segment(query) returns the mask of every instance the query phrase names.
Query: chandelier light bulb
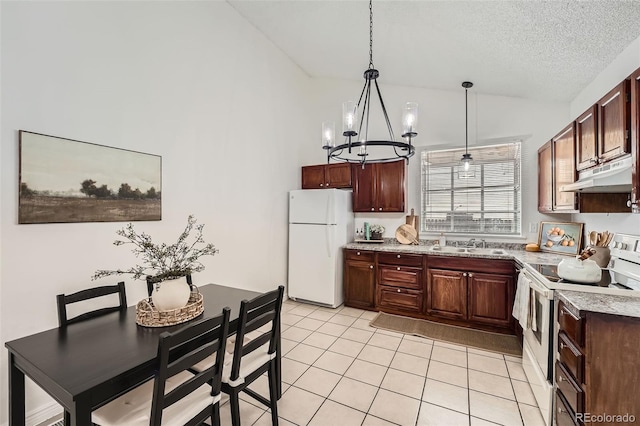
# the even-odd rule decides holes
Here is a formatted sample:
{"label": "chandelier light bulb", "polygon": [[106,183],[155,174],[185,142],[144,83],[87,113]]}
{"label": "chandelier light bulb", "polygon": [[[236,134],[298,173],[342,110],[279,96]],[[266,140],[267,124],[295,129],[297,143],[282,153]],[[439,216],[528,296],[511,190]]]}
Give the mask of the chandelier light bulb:
{"label": "chandelier light bulb", "polygon": [[343,103],[343,132],[350,132],[354,131],[356,124],[357,109],[357,105],[352,101],[348,101]]}
{"label": "chandelier light bulb", "polygon": [[335,146],[335,122],[322,122],[322,144],[323,148],[328,149]]}
{"label": "chandelier light bulb", "polygon": [[412,136],[418,135],[417,134],[418,108],[418,104],[413,102],[408,102],[405,106],[403,110],[403,117],[402,121],[403,125],[403,137]]}

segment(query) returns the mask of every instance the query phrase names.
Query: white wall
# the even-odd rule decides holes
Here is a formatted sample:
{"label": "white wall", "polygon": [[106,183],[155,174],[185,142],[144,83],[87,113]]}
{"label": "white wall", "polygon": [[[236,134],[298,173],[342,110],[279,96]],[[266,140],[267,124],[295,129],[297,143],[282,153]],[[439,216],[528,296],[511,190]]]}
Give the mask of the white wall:
{"label": "white wall", "polygon": [[[287,190],[298,187],[303,146],[298,135],[311,134],[309,77],[225,2],[1,2],[2,51],[0,176],[1,202],[0,318],[2,345],[0,424],[7,421],[7,369],[4,342],[57,326],[55,295],[98,284],[89,280],[96,268],[129,267],[136,260],[126,248],[111,245],[123,223],[97,223],[17,225],[18,133],[20,129],[161,155],[163,159],[163,221],[138,223],[134,226],[151,234],[158,241],[174,242],[191,212],[205,225],[205,239],[220,248],[219,255],[204,260],[207,269],[193,278],[196,284],[215,282],[262,291],[287,282]],[[32,413],[51,401],[41,392],[29,385],[27,410]],[[134,304],[145,295],[145,284],[126,279],[129,304]]]}
{"label": "white wall", "polygon": [[[537,233],[529,232],[529,223],[537,223],[542,220],[557,220],[537,213],[537,149],[554,134],[557,129],[569,120],[567,104],[548,103],[515,98],[482,94],[481,83],[469,90],[469,146],[479,144],[491,144],[481,140],[521,135],[531,135],[522,145],[522,165],[523,237],[517,241],[537,241]],[[396,228],[405,222],[405,217],[413,207],[418,215],[420,211],[420,151],[426,149],[440,149],[464,147],[465,135],[465,100],[463,87],[458,91],[448,91],[386,85],[384,81],[384,67],[380,65],[381,75],[379,84],[396,136],[401,130],[401,107],[408,101],[419,103],[419,134],[415,140],[417,154],[409,160],[408,177],[407,213],[396,214],[392,213],[370,215],[362,213],[356,215],[356,226],[361,227],[364,221],[383,224],[386,229],[384,237],[394,237]],[[320,126],[322,121],[335,121],[337,134],[341,134],[341,106],[343,101],[357,99],[365,81],[314,80],[316,103],[316,127],[312,143],[319,148],[314,151],[309,149],[303,159],[305,165],[326,162],[325,151],[320,149]],[[369,135],[389,138],[380,115],[372,113],[372,124]],[[435,238],[438,234],[424,235],[419,238]],[[496,239],[485,238],[489,241],[505,239]],[[372,106],[379,104],[374,100]]]}
{"label": "white wall", "polygon": [[[571,119],[575,118],[589,108],[618,84],[640,67],[640,36],[632,43],[575,98],[571,104]],[[613,213],[609,214],[572,214],[572,221],[585,223],[586,234],[593,230],[598,231],[604,231],[640,234],[640,214],[620,213]]]}

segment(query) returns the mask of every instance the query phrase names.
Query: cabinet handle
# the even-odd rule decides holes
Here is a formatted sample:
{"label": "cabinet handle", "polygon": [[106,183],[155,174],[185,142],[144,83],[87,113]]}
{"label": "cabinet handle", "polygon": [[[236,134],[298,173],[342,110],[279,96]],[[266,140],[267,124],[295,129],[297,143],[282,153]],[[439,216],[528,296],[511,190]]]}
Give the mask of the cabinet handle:
{"label": "cabinet handle", "polygon": [[372,265],[370,265],[370,269],[373,269],[374,266]]}
{"label": "cabinet handle", "polygon": [[375,208],[373,207],[372,206],[371,211],[375,211]]}
{"label": "cabinet handle", "polygon": [[473,277],[473,274],[471,273],[468,274],[469,277]]}
{"label": "cabinet handle", "polygon": [[323,184],[321,182],[320,187],[323,187]]}
{"label": "cabinet handle", "polygon": [[399,271],[402,269],[399,267],[397,267],[397,270]]}
{"label": "cabinet handle", "polygon": [[466,273],[467,272],[463,273],[463,277],[467,277],[469,275]]}
{"label": "cabinet handle", "polygon": [[396,290],[398,291],[396,292],[401,293],[401,290],[399,289]]}
{"label": "cabinet handle", "polygon": [[357,255],[359,256],[362,254],[359,252],[357,252]]}
{"label": "cabinet handle", "polygon": [[567,413],[567,411],[560,407],[558,407],[559,414],[560,413]]}
{"label": "cabinet handle", "polygon": [[380,206],[379,211],[382,211],[384,209],[381,207]]}
{"label": "cabinet handle", "polygon": [[564,380],[565,379],[561,376],[558,377],[558,382],[563,382]]}
{"label": "cabinet handle", "polygon": [[400,256],[398,253],[397,258],[401,258],[401,254]]}
{"label": "cabinet handle", "polygon": [[561,342],[560,345],[560,349],[564,349],[566,346],[565,344]]}
{"label": "cabinet handle", "polygon": [[327,181],[326,185],[328,188],[330,186],[328,182]]}

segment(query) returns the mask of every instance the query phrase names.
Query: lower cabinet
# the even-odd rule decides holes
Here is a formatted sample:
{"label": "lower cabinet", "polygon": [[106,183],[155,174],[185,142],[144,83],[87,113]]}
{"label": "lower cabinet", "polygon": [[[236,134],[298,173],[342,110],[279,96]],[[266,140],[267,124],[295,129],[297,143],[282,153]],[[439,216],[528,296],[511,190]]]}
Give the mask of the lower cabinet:
{"label": "lower cabinet", "polygon": [[375,253],[370,251],[350,250],[345,250],[344,287],[344,305],[364,309],[373,309],[375,305]]}
{"label": "lower cabinet", "polygon": [[[557,319],[558,323],[557,346],[554,381],[555,387],[555,418],[557,426],[592,424],[634,424],[640,416],[640,399],[637,391],[640,380],[640,347],[637,343],[637,338],[640,334],[640,318],[614,315],[578,310],[559,301]],[[598,420],[597,415],[608,416]]]}
{"label": "lower cabinet", "polygon": [[429,256],[427,272],[427,291],[426,314],[433,317],[455,320],[462,325],[476,325],[486,328],[494,328],[511,331],[514,327],[514,321],[512,317],[513,302],[515,295],[514,267],[512,261],[496,260],[487,261],[486,259],[470,258]]}
{"label": "lower cabinet", "polygon": [[389,253],[378,253],[377,274],[376,306],[380,309],[391,312],[421,314],[423,310],[424,294],[423,265],[424,255]]}
{"label": "lower cabinet", "polygon": [[344,285],[345,305],[364,309],[377,310],[398,314],[490,330],[513,333],[515,323],[511,315],[515,291],[514,266],[512,260],[506,260],[422,255],[418,254],[393,253],[346,249],[345,254]]}
{"label": "lower cabinet", "polygon": [[428,280],[427,301],[426,314],[447,318],[458,319],[466,319],[467,315],[467,286],[466,273],[455,271],[443,270],[430,267],[427,271]]}

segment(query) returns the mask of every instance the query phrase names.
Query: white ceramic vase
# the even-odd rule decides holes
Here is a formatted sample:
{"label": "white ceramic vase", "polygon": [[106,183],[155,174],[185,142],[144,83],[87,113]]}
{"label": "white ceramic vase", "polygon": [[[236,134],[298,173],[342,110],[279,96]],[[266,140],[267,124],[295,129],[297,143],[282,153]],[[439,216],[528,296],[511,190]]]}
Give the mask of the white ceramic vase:
{"label": "white ceramic vase", "polygon": [[186,276],[178,278],[164,281],[154,284],[154,288],[151,296],[154,306],[160,311],[167,311],[183,307],[187,304],[190,296],[190,287],[186,280]]}

